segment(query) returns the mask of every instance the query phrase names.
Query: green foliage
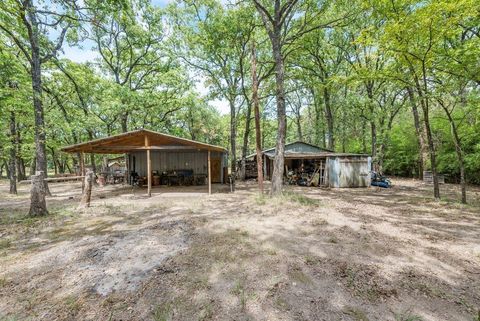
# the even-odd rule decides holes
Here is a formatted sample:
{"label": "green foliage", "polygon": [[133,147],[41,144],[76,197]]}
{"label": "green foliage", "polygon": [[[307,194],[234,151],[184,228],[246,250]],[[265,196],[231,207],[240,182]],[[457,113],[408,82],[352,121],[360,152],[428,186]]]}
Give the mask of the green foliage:
{"label": "green foliage", "polygon": [[[420,126],[424,125],[425,117],[430,121],[437,158],[438,170],[453,181],[458,181],[460,174],[459,150],[452,129],[452,122],[458,134],[468,182],[480,184],[480,144],[478,138],[480,131],[480,67],[479,6],[476,0],[427,0],[365,0],[321,2],[303,0],[296,3],[288,17],[290,23],[284,33],[282,52],[285,56],[287,123],[287,142],[302,140],[325,147],[331,135],[335,151],[374,154],[374,161],[385,173],[410,177],[418,175],[420,148],[412,112],[413,105],[418,109]],[[74,170],[77,158],[58,152],[62,146],[143,127],[231,148],[238,156],[242,151],[244,135],[247,155],[255,151],[252,114],[247,118],[251,100],[250,49],[252,41],[256,42],[260,82],[260,97],[262,144],[265,148],[275,146],[277,137],[276,88],[269,35],[253,3],[245,1],[232,6],[216,0],[173,2],[163,9],[146,0],[104,1],[88,0],[85,7],[76,12],[67,2],[59,1],[59,12],[72,14],[40,38],[42,54],[52,50],[58,33],[68,22],[72,24],[65,38],[71,46],[79,45],[96,53],[95,61],[78,63],[63,59],[44,60],[43,71],[46,142],[50,170],[65,171]],[[15,143],[9,135],[9,118],[14,112],[19,134],[17,155],[27,168],[32,161],[35,152],[31,84],[27,58],[15,43],[16,38],[26,47],[26,30],[14,20],[18,2],[7,0],[0,5],[0,101],[0,166],[5,167]],[[230,111],[223,115],[211,104],[220,100]],[[272,1],[259,1],[272,11]],[[423,113],[424,104],[428,103],[428,114]],[[333,116],[328,119],[328,108]]]}

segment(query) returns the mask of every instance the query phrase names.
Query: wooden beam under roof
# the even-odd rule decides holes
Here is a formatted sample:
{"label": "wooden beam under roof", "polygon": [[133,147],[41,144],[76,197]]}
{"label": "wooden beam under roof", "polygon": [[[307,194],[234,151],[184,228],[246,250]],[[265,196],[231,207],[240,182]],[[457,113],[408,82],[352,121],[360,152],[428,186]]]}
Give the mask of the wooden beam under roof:
{"label": "wooden beam under roof", "polygon": [[118,154],[125,153],[136,150],[145,150],[145,136],[147,136],[152,149],[165,149],[169,150],[196,149],[222,152],[226,152],[226,149],[222,147],[165,134],[143,129],[133,131],[95,140],[69,146],[62,148],[62,151],[70,153],[76,153],[80,152],[104,154]]}

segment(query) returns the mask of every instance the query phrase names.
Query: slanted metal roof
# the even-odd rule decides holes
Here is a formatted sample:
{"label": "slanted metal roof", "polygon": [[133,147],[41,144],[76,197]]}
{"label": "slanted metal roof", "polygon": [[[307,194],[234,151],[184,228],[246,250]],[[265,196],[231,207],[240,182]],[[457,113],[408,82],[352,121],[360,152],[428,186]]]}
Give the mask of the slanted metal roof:
{"label": "slanted metal roof", "polygon": [[[329,157],[366,157],[371,156],[367,154],[345,153],[339,153],[329,149],[324,148],[300,141],[296,141],[285,145],[285,153],[284,155],[286,159],[311,159]],[[270,158],[274,158],[276,148],[274,147],[262,151],[262,154]],[[256,154],[247,155],[247,159],[254,158]]]}
{"label": "slanted metal roof", "polygon": [[[291,152],[294,153],[306,153],[310,154],[317,153],[324,153],[328,152],[331,153],[335,151],[328,149],[311,144],[305,142],[299,141],[295,141],[285,145],[285,153]],[[262,154],[264,154],[270,157],[274,157],[275,153],[276,147],[266,149],[262,150]],[[256,157],[256,152],[255,154],[248,155],[246,159]]]}
{"label": "slanted metal roof", "polygon": [[[65,147],[60,150],[70,153],[75,153],[82,152],[87,153],[110,154],[121,154],[136,151],[149,149],[154,150],[206,150],[222,152],[226,152],[226,149],[222,147],[204,143],[157,132],[145,129],[140,129],[125,133],[93,140],[86,142]],[[148,140],[148,147],[145,145]]]}

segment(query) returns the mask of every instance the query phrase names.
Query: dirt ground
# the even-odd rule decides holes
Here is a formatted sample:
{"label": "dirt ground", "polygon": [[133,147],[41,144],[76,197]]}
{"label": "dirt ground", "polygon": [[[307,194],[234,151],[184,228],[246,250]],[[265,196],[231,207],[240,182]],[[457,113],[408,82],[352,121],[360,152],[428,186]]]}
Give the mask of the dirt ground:
{"label": "dirt ground", "polygon": [[442,185],[443,200],[437,203],[431,199],[431,187],[414,180],[395,179],[393,189],[345,189],[289,188],[285,196],[273,199],[257,196],[254,183],[241,183],[234,194],[227,193],[228,187],[216,185],[216,191],[224,191],[209,196],[204,193],[205,188],[155,188],[152,198],[145,198],[144,191],[118,186],[95,188],[91,209],[77,211],[81,188],[79,183],[50,183],[53,196],[48,198],[49,216],[36,219],[27,218],[29,186],[22,185],[18,196],[9,196],[7,181],[0,181],[0,320],[154,320],[392,320],[396,321],[431,320],[480,320],[480,188],[470,188],[468,196],[471,203],[465,206],[458,203],[460,189],[454,185]]}

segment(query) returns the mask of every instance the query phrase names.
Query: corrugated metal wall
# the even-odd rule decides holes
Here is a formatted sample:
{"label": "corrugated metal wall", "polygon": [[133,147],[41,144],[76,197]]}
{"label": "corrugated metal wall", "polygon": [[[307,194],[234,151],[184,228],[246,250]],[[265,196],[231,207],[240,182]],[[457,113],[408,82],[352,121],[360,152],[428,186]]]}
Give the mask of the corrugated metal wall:
{"label": "corrugated metal wall", "polygon": [[370,157],[360,156],[338,156],[334,157],[329,157],[328,162],[328,171],[329,187],[366,187],[370,185]]}
{"label": "corrugated metal wall", "polygon": [[[207,151],[152,151],[151,153],[152,169],[161,172],[170,170],[191,169],[193,170],[195,174],[203,174],[207,175],[208,171]],[[130,153],[129,166],[129,171],[136,171],[141,176],[146,176],[147,170],[147,162],[146,151],[139,152]],[[224,160],[223,153],[215,152],[211,152],[211,157],[222,157]],[[223,171],[221,167],[221,176],[223,180]]]}

